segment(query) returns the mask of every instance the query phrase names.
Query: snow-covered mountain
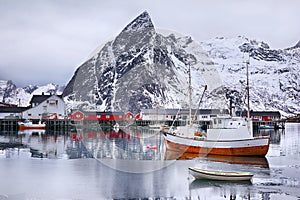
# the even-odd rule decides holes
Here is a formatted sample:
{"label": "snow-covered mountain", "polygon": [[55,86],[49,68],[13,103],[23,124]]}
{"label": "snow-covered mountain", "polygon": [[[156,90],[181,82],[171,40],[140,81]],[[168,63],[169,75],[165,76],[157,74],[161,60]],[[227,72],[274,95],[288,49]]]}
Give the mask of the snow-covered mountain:
{"label": "snow-covered mountain", "polygon": [[[212,82],[213,78],[218,81],[216,68],[205,52],[201,49],[200,45],[195,42],[189,37],[182,37],[178,38],[173,34],[165,36],[157,32],[147,12],[144,12],[123,29],[123,31],[113,40],[106,43],[103,48],[87,61],[79,67],[64,91],[65,100],[74,106],[75,103],[85,109],[93,109],[111,111],[131,111],[135,113],[139,112],[143,108],[152,108],[158,105],[165,108],[176,107],[187,107],[187,78],[188,66],[191,66],[191,71],[195,79],[192,79],[194,87],[194,99],[198,99],[204,86],[205,82],[200,75],[206,75],[207,81]],[[216,83],[213,87],[219,87]]]}
{"label": "snow-covered mountain", "polygon": [[250,105],[253,110],[280,110],[284,114],[299,112],[300,110],[300,47],[300,42],[293,47],[281,50],[276,50],[270,49],[269,45],[261,41],[251,40],[242,36],[235,38],[217,38],[206,41],[200,44],[217,66],[223,82],[222,91],[226,93],[227,98],[233,98],[236,105],[239,109],[243,108],[245,98],[245,94],[246,61],[249,61],[250,97],[251,100]]}
{"label": "snow-covered mountain", "polygon": [[22,88],[18,88],[11,80],[8,81],[4,80],[0,80],[0,102],[8,103],[9,104],[13,104],[25,107],[28,106],[32,96],[35,95],[41,95],[42,93],[47,94],[56,94],[61,95],[64,88],[54,84],[49,84],[41,86],[31,85]]}
{"label": "snow-covered mountain", "polygon": [[240,110],[246,108],[245,99],[246,61],[250,61],[249,69],[250,81],[251,109],[256,110],[279,110],[285,113],[294,113],[300,110],[299,99],[299,79],[300,51],[299,44],[293,47],[281,50],[272,50],[266,43],[241,37],[233,38],[217,38],[199,43],[188,36],[180,36],[174,33],[164,34],[156,30],[148,13],[144,12],[124,28],[119,35],[104,45],[102,49],[79,67],[66,87],[63,93],[66,102],[73,107],[91,110],[112,111],[130,111],[137,114],[142,108],[154,108],[158,106],[162,108],[187,108],[189,103],[188,92],[188,72],[190,66],[192,87],[192,106],[196,107],[203,91],[204,85],[208,85],[201,107],[206,108],[228,108],[229,100],[231,98],[236,109]]}

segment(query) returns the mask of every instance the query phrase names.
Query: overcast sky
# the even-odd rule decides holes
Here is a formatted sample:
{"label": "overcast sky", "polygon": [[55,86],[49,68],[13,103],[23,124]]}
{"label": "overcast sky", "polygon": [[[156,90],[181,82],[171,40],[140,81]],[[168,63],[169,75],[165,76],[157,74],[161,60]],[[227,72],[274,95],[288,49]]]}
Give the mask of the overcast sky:
{"label": "overcast sky", "polygon": [[245,36],[251,39],[263,40],[275,49],[293,46],[300,40],[300,27],[299,23],[300,15],[300,0],[279,0],[275,1],[267,0],[175,0],[108,0],[26,0],[0,0],[0,80],[12,80],[19,88],[29,84],[38,84],[53,83],[63,85],[69,81],[77,67],[86,60],[89,55],[100,45],[117,35],[125,26],[146,9],[151,17],[155,28],[173,30],[182,34],[192,36],[195,40],[200,41],[222,36],[227,37]]}

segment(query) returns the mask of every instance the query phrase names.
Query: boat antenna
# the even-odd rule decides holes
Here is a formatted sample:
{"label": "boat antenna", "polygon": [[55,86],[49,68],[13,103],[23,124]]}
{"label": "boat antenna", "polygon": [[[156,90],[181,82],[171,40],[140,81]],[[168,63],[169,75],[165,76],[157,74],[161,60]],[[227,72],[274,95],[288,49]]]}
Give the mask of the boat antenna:
{"label": "boat antenna", "polygon": [[207,85],[205,85],[202,95],[199,101],[198,106],[196,110],[194,115],[194,119],[196,119],[196,117],[198,109],[200,110],[200,106],[203,98],[206,90],[207,90]]}
{"label": "boat antenna", "polygon": [[249,84],[249,72],[248,67],[250,63],[250,56],[246,62],[246,76],[247,78],[246,82],[247,86],[246,84],[247,96],[247,107],[248,105],[247,112],[247,118],[250,118],[250,99]]}
{"label": "boat antenna", "polygon": [[192,98],[192,93],[191,78],[191,68],[189,63],[188,66],[189,67],[188,70],[189,77],[188,82],[189,86],[188,90],[189,88],[189,123],[191,126],[192,122],[192,112],[191,108]]}

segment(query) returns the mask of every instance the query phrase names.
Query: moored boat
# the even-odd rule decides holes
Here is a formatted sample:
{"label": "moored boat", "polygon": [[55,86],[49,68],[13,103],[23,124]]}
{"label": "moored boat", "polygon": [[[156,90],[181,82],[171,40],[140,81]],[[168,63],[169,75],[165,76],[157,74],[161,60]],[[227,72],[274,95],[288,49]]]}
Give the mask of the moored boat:
{"label": "moored boat", "polygon": [[20,131],[24,130],[33,129],[44,129],[46,128],[46,124],[40,122],[37,124],[33,124],[32,121],[28,120],[24,121],[26,122],[18,122],[18,127]]}
{"label": "moored boat", "polygon": [[[188,125],[177,130],[164,131],[165,140],[167,149],[175,151],[181,151],[188,153],[192,153],[210,155],[241,156],[251,156],[264,157],[267,153],[269,148],[270,138],[269,136],[255,137],[253,135],[252,121],[250,117],[250,102],[249,91],[248,64],[246,61],[247,81],[247,101],[248,107],[247,114],[247,118],[245,119],[241,117],[232,117],[231,115],[227,115],[212,117],[210,126],[205,133],[197,128],[197,125],[192,123],[191,110],[189,118],[190,120]],[[191,105],[191,89],[190,72],[189,74],[189,87],[190,107]]]}
{"label": "moored boat", "polygon": [[188,130],[185,135],[178,135],[165,132],[164,133],[167,150],[179,151],[189,153],[212,155],[240,156],[254,156],[263,157],[268,153],[270,139],[269,136],[253,137],[253,131],[251,127],[248,127],[249,121],[245,121],[245,119],[237,117],[235,118],[228,116],[219,117],[213,118],[211,128],[207,129],[207,133],[199,136],[197,130],[197,134],[192,135]]}
{"label": "moored boat", "polygon": [[253,176],[253,174],[249,172],[244,172],[238,171],[234,172],[222,171],[210,170],[206,170],[198,168],[193,167],[189,167],[189,171],[191,175],[195,177],[197,179],[208,179],[213,180],[232,181],[250,181]]}

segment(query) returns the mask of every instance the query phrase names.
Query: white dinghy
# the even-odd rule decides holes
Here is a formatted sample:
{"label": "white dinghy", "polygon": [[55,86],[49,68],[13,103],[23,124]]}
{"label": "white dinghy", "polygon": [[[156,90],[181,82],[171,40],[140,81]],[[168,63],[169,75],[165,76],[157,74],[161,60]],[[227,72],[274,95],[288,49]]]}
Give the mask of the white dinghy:
{"label": "white dinghy", "polygon": [[253,174],[249,172],[228,172],[224,171],[208,170],[201,169],[199,168],[189,167],[189,171],[191,175],[192,175],[197,179],[208,179],[213,180],[232,181],[250,181],[253,176]]}

